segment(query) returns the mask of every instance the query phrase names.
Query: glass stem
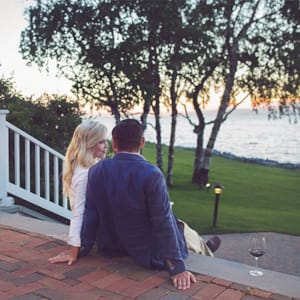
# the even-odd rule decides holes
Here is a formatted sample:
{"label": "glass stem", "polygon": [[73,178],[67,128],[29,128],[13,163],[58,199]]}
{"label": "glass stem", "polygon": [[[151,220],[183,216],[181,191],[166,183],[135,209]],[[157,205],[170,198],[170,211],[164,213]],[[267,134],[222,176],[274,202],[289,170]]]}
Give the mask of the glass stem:
{"label": "glass stem", "polygon": [[255,257],[255,265],[257,269],[258,267],[258,257]]}

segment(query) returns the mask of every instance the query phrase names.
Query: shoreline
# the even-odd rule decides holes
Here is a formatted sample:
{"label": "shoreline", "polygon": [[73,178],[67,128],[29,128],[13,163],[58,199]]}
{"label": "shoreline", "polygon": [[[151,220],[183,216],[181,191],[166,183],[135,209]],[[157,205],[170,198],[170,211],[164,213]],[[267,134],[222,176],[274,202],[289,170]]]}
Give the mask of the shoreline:
{"label": "shoreline", "polygon": [[[228,152],[222,152],[217,150],[213,150],[213,155],[229,159],[243,162],[254,163],[260,165],[268,166],[273,167],[278,167],[287,169],[296,170],[300,171],[300,164],[287,163],[283,163],[272,160],[266,159],[254,158],[250,158],[238,156]],[[193,149],[191,148],[191,150],[195,150]]]}
{"label": "shoreline", "polygon": [[[283,163],[272,160],[266,159],[256,158],[244,157],[240,156],[224,151],[213,150],[213,156],[215,156],[233,160],[249,163],[254,163],[260,165],[268,166],[273,167],[278,167],[286,169],[295,170],[300,171],[300,162],[299,164],[289,163]],[[189,150],[194,151],[195,149],[196,148],[180,146],[175,146],[175,148],[177,148]],[[165,145],[163,145],[167,147],[169,146]],[[154,144],[156,143],[151,143]]]}

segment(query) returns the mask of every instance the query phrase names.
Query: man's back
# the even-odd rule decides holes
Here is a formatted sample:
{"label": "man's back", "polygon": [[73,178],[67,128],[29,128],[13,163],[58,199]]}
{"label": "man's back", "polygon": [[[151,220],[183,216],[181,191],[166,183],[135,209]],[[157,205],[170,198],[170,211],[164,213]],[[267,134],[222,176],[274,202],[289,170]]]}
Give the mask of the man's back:
{"label": "man's back", "polygon": [[115,154],[113,159],[102,161],[89,171],[85,210],[81,234],[81,256],[88,254],[98,235],[98,249],[103,253],[109,255],[129,255],[138,263],[147,267],[164,268],[168,271],[175,287],[182,289],[190,288],[192,282],[196,282],[196,277],[185,268],[184,259],[188,254],[183,232],[179,231],[175,218],[171,210],[168,192],[163,175],[158,168],[146,162],[139,154],[145,143],[142,124],[134,119],[126,119],[119,122],[112,130],[112,148]]}
{"label": "man's back", "polygon": [[[176,260],[181,260],[187,256],[187,252],[182,232],[178,230],[175,218],[171,210],[169,198],[163,174],[157,167],[145,161],[143,157],[137,154],[117,153],[114,158],[102,161],[90,170],[87,191],[87,197],[85,215],[84,219],[91,222],[84,222],[83,231],[91,233],[96,228],[89,228],[89,224],[98,225],[98,247],[101,253],[112,256],[117,255],[130,255],[139,263],[148,267],[163,267],[165,259],[170,257]],[[89,237],[85,238],[88,244]]]}

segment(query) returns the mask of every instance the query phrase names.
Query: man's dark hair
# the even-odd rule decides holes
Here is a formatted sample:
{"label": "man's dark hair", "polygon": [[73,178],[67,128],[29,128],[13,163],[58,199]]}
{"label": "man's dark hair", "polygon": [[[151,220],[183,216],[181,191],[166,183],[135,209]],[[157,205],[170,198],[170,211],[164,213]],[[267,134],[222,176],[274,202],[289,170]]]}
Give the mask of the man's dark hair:
{"label": "man's dark hair", "polygon": [[125,119],[120,122],[113,128],[112,132],[112,136],[117,145],[119,151],[135,151],[139,149],[143,136],[143,128],[140,122],[134,119]]}

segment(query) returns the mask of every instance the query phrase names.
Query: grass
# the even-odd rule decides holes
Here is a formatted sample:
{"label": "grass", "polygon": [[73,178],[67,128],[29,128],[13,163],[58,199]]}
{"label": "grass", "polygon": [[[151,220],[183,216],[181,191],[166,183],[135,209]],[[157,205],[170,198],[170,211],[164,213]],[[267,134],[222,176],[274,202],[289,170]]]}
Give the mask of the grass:
{"label": "grass", "polygon": [[[217,183],[221,184],[224,188],[223,192],[220,196],[218,218],[216,227],[212,226],[215,195],[213,189],[206,191],[191,183],[194,155],[194,151],[188,149],[176,148],[174,170],[174,184],[169,190],[171,200],[175,202],[174,211],[177,216],[188,223],[201,234],[268,231],[300,235],[300,171],[260,165],[231,160],[219,157],[213,157],[209,175],[209,179],[212,186]],[[155,146],[148,143],[142,153],[146,159],[155,163]],[[164,166],[167,162],[167,148],[164,147]]]}

